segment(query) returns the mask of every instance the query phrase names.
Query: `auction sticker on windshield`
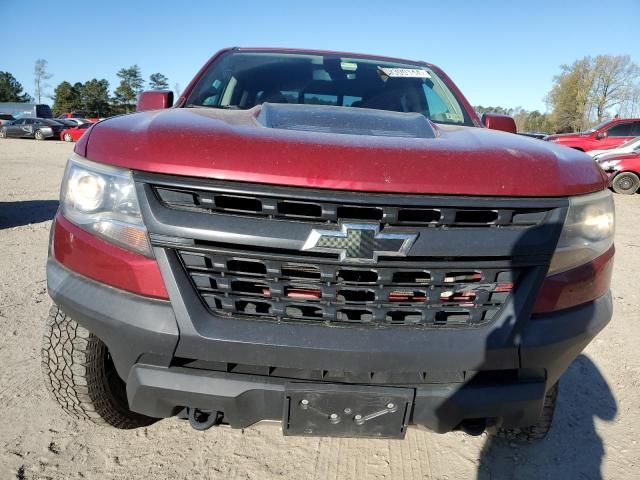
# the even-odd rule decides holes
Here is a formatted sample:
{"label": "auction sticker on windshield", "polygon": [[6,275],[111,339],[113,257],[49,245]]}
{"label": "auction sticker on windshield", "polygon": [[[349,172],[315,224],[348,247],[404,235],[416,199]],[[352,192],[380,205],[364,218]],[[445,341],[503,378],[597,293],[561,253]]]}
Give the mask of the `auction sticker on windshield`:
{"label": "auction sticker on windshield", "polygon": [[421,69],[401,68],[394,68],[378,67],[378,71],[380,75],[383,79],[390,78],[423,78],[427,79],[431,78],[430,74],[425,70]]}

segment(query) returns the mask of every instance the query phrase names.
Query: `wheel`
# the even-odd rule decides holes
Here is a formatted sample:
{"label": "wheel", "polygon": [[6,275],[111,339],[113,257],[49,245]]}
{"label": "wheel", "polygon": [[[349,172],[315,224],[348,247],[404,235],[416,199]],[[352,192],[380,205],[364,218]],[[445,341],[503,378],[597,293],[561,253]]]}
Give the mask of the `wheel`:
{"label": "wheel", "polygon": [[635,193],[640,186],[640,179],[636,173],[630,172],[622,172],[615,176],[612,182],[612,187],[615,192],[621,194],[626,194],[630,195]]}
{"label": "wheel", "polygon": [[36,130],[35,135],[34,133],[34,138],[37,140],[45,140],[45,137],[41,130]]}
{"label": "wheel", "polygon": [[69,142],[73,142],[73,138],[72,137],[69,133],[65,133],[63,136],[64,141]]}
{"label": "wheel", "polygon": [[528,443],[534,443],[545,438],[551,427],[553,420],[559,388],[557,382],[545,395],[542,414],[540,418],[536,424],[531,426],[506,429],[507,428],[498,428],[494,434],[496,437]]}
{"label": "wheel", "polygon": [[47,388],[52,396],[68,414],[78,419],[87,420],[99,425],[106,425],[121,429],[129,429],[148,426],[157,420],[129,410],[126,397],[126,386],[117,373],[106,346],[100,339],[69,317],[58,306],[52,305],[46,323],[43,338],[41,364]]}

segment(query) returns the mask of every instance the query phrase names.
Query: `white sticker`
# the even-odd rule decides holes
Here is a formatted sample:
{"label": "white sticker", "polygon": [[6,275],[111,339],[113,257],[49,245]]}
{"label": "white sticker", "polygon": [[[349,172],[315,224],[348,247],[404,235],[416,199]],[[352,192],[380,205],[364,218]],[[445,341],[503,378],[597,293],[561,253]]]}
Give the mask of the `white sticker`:
{"label": "white sticker", "polygon": [[448,112],[444,114],[448,120],[456,122],[462,122],[464,121],[464,117],[462,114],[456,113],[450,113]]}
{"label": "white sticker", "polygon": [[357,63],[341,61],[341,66],[342,70],[351,71],[356,71],[358,67],[358,65]]}
{"label": "white sticker", "polygon": [[429,73],[425,70],[421,69],[399,68],[392,68],[378,67],[378,71],[381,77],[386,80],[386,78],[423,78],[427,79],[431,78]]}

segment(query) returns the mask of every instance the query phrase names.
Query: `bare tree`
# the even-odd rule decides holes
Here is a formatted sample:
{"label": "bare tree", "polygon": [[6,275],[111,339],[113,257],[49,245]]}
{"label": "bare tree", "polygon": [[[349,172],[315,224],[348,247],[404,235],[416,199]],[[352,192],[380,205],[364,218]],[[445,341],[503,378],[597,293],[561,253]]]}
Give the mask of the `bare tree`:
{"label": "bare tree", "polygon": [[631,88],[631,92],[627,100],[621,104],[618,112],[622,118],[636,118],[640,117],[640,82]]}
{"label": "bare tree", "polygon": [[585,57],[569,65],[561,65],[561,73],[554,78],[554,84],[547,97],[548,104],[553,108],[553,118],[559,132],[580,131],[592,124],[599,123],[614,113],[629,116],[640,110],[639,100],[640,68],[627,56],[600,55],[596,57]]}
{"label": "bare tree", "polygon": [[636,64],[632,62],[628,55],[621,56],[599,55],[594,60],[593,64],[594,80],[594,84],[592,92],[592,100],[596,115],[596,119],[599,123],[604,119],[609,109],[621,106],[633,99],[635,83],[640,74],[640,70]]}
{"label": "bare tree", "polygon": [[51,86],[46,81],[54,76],[47,71],[47,60],[43,59],[37,59],[35,63],[34,72],[34,81],[35,89],[34,93],[37,100],[37,103],[41,103],[41,98],[50,96],[46,94],[46,89]]}

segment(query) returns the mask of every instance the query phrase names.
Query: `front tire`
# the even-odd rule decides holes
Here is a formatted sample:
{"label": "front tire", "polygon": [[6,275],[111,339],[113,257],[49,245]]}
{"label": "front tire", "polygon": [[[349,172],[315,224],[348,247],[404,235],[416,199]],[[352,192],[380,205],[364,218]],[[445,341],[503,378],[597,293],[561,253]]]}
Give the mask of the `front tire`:
{"label": "front tire", "polygon": [[34,133],[34,138],[37,140],[41,141],[45,140],[45,137],[42,131],[40,130],[36,130],[35,135]]}
{"label": "front tire", "polygon": [[63,140],[66,142],[72,142],[73,140],[72,136],[68,133],[66,133],[65,135],[64,133]]}
{"label": "front tire", "polygon": [[6,129],[4,128],[0,128],[0,138],[7,138]]}
{"label": "front tire", "polygon": [[106,346],[100,339],[65,314],[57,305],[52,305],[46,322],[42,346],[42,368],[47,388],[52,396],[63,409],[74,418],[121,429],[129,429],[148,426],[157,420],[129,410],[126,395],[126,385],[118,376]]}
{"label": "front tire", "polygon": [[498,428],[494,435],[499,438],[526,443],[536,443],[544,439],[550,430],[553,420],[559,388],[557,382],[545,395],[542,414],[540,418],[536,424],[528,427],[507,428]]}
{"label": "front tire", "polygon": [[614,191],[619,194],[624,194],[631,195],[637,192],[640,187],[640,179],[636,173],[630,172],[622,172],[615,176],[613,180],[611,185]]}

